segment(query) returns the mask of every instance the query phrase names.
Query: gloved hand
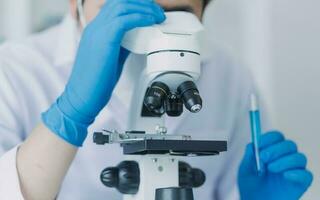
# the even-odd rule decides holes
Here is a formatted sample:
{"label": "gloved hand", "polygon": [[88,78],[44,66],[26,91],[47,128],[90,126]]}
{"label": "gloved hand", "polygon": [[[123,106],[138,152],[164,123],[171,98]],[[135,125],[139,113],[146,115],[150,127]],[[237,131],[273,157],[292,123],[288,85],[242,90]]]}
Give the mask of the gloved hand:
{"label": "gloved hand", "polygon": [[137,27],[149,26],[154,24],[163,22],[165,19],[164,11],[159,5],[150,0],[108,0],[94,20],[85,28],[80,44],[73,69],[69,80],[62,95],[57,100],[46,112],[42,114],[42,119],[44,123],[48,128],[67,142],[76,146],[82,146],[87,134],[87,127],[92,124],[95,118],[108,102],[121,73],[123,64],[128,55],[128,51],[122,48],[120,45],[124,35],[128,31]]}
{"label": "gloved hand", "polygon": [[245,154],[239,169],[238,178],[238,183],[240,191],[241,199],[248,200],[296,200],[300,198],[312,183],[313,176],[306,168],[307,160],[305,155],[297,151],[297,145],[292,141],[286,140],[282,134],[278,132],[270,132],[260,136],[260,158],[264,166],[262,175],[258,176],[254,154],[253,145],[249,144],[246,149]]}

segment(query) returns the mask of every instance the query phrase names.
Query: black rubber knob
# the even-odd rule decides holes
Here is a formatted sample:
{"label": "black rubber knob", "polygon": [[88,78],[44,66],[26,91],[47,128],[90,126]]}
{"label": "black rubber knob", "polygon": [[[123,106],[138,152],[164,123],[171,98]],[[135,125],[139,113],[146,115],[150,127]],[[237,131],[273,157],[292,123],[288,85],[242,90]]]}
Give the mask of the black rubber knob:
{"label": "black rubber knob", "polygon": [[104,133],[99,132],[95,132],[93,135],[93,139],[94,143],[98,144],[99,145],[103,145],[107,143],[109,143],[109,136],[107,135],[102,134]]}
{"label": "black rubber knob", "polygon": [[108,187],[113,187],[117,188],[119,183],[119,181],[118,177],[119,171],[117,167],[110,167],[103,170],[100,175],[100,178],[103,184]]}
{"label": "black rubber knob", "polygon": [[181,187],[185,187],[196,188],[202,186],[205,182],[206,178],[205,174],[202,170],[195,168],[193,168],[188,164],[184,162],[179,162],[179,186]]}
{"label": "black rubber knob", "polygon": [[193,168],[192,172],[193,182],[192,180],[193,184],[193,188],[196,188],[202,186],[205,182],[206,178],[205,174],[202,170],[195,168]]}
{"label": "black rubber knob", "polygon": [[136,194],[138,191],[140,183],[140,173],[138,163],[137,163],[133,161],[124,161],[118,165],[119,171],[119,181],[118,190],[123,194]]}
{"label": "black rubber knob", "polygon": [[117,189],[120,193],[125,194],[135,194],[138,192],[140,181],[140,173],[138,163],[137,163],[133,161],[123,161],[116,167],[110,167],[105,169],[101,172],[100,179],[103,184],[108,187],[112,187]]}

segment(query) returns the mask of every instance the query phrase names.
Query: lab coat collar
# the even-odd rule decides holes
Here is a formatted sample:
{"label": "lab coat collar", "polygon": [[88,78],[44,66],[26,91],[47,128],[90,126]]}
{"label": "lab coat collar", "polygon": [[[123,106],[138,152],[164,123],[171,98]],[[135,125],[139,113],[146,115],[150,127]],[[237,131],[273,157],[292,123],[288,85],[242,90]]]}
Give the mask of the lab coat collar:
{"label": "lab coat collar", "polygon": [[79,44],[80,38],[80,32],[78,28],[76,20],[70,15],[72,14],[67,14],[61,23],[58,28],[58,36],[57,45],[54,54],[54,65],[57,66],[61,66],[72,65],[75,59],[77,49]]}

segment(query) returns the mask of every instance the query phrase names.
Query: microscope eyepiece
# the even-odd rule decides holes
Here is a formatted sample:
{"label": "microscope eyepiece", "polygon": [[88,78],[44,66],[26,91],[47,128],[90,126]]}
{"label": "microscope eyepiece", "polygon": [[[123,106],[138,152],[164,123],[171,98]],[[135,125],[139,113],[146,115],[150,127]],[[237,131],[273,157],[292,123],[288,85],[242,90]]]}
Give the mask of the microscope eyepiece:
{"label": "microscope eyepiece", "polygon": [[185,106],[190,112],[195,113],[199,112],[202,108],[202,100],[200,96],[199,92],[194,82],[192,81],[185,81],[179,86],[177,90],[183,100]]}
{"label": "microscope eyepiece", "polygon": [[161,82],[154,82],[152,84],[148,90],[144,99],[144,104],[148,109],[151,112],[159,114],[160,110],[163,110],[164,101],[165,101],[167,97],[170,93],[170,91],[169,87],[165,84]]}

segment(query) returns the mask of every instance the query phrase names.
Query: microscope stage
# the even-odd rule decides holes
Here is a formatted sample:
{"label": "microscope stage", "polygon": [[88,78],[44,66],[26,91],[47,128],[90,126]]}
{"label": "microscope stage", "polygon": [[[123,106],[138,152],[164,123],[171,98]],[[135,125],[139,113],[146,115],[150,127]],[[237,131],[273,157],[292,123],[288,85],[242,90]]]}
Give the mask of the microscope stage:
{"label": "microscope stage", "polygon": [[134,155],[157,154],[168,154],[180,156],[193,156],[191,155],[200,156],[218,155],[221,152],[227,151],[227,141],[218,141],[196,140],[162,140],[146,139],[148,140],[137,141],[135,142],[122,144],[123,150],[124,155]]}

